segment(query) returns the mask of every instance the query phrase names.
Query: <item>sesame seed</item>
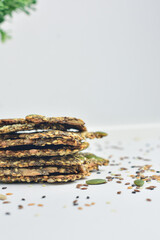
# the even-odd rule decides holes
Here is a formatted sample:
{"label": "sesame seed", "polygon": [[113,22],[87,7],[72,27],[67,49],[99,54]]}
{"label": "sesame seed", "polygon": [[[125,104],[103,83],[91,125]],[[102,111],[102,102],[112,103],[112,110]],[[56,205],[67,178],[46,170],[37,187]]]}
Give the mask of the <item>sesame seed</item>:
{"label": "sesame seed", "polygon": [[124,184],[126,185],[130,185],[130,183],[128,182],[126,183]]}
{"label": "sesame seed", "polygon": [[149,201],[147,202],[153,201],[151,199],[147,198],[146,201]]}
{"label": "sesame seed", "polygon": [[78,204],[77,200],[74,200],[73,203],[74,206],[77,206]]}
{"label": "sesame seed", "polygon": [[22,205],[18,205],[18,209],[22,209],[24,207]]}
{"label": "sesame seed", "polygon": [[3,201],[3,204],[9,204],[11,202],[9,201]]}
{"label": "sesame seed", "polygon": [[29,203],[28,206],[34,206],[36,204],[34,203]]}
{"label": "sesame seed", "polygon": [[82,210],[83,208],[82,207],[78,207],[78,210]]}
{"label": "sesame seed", "polygon": [[4,214],[9,215],[10,215],[10,212],[7,212]]}

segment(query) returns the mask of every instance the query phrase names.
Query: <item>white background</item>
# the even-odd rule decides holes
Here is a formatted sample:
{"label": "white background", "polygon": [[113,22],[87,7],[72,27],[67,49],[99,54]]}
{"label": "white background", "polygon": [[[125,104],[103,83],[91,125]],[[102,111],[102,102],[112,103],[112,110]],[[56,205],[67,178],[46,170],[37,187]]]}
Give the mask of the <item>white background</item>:
{"label": "white background", "polygon": [[135,1],[125,0],[39,0],[36,10],[29,17],[24,14],[15,15],[12,21],[4,25],[4,28],[10,30],[13,38],[4,44],[0,44],[0,117],[17,117],[32,113],[38,113],[50,116],[57,116],[68,115],[82,118],[87,122],[89,126],[98,125],[126,124],[139,123],[158,123],[160,119],[159,103],[160,99],[160,2],[159,0],[133,0]]}

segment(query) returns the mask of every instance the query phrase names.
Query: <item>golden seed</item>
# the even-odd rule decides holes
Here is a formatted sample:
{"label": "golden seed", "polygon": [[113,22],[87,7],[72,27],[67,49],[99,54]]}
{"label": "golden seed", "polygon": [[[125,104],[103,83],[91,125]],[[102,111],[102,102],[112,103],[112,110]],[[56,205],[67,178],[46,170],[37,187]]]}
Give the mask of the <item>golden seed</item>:
{"label": "golden seed", "polygon": [[1,194],[0,195],[0,200],[6,200],[7,198],[5,195]]}

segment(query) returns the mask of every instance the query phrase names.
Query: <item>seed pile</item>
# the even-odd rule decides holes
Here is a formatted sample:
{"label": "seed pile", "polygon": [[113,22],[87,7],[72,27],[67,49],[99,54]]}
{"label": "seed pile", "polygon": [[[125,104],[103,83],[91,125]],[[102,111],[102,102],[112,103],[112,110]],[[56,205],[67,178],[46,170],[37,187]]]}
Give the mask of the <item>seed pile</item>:
{"label": "seed pile", "polygon": [[5,182],[9,183],[16,182],[48,182],[48,183],[72,181],[83,178],[89,175],[91,170],[98,169],[98,166],[104,165],[108,165],[108,160],[98,157],[91,153],[80,153],[90,145],[86,141],[87,138],[91,139],[98,138],[102,138],[108,134],[101,132],[88,132],[84,122],[80,119],[68,117],[52,117],[48,118],[40,115],[30,115],[25,117],[25,119],[0,119],[0,182]]}

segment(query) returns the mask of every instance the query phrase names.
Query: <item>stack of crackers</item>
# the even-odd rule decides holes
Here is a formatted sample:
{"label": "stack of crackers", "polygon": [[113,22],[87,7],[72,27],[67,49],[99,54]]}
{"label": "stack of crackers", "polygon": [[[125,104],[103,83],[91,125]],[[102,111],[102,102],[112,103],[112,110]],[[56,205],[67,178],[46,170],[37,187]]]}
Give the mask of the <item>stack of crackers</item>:
{"label": "stack of crackers", "polygon": [[16,119],[0,119],[0,182],[48,182],[48,183],[72,181],[83,178],[89,175],[91,171],[98,168],[98,166],[104,165],[108,165],[108,160],[96,156],[90,153],[82,153],[81,151],[87,148],[89,145],[86,139],[101,138],[107,135],[106,133],[100,132],[88,132],[83,121],[79,119],[68,117],[49,117],[49,118],[39,115],[30,115],[25,117],[25,119],[20,118]]}

